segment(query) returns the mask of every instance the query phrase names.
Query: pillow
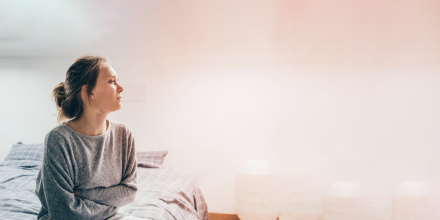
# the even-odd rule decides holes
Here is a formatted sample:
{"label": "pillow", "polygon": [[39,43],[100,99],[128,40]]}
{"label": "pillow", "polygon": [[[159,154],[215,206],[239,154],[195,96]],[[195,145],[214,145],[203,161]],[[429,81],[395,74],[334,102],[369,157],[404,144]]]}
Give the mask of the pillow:
{"label": "pillow", "polygon": [[168,150],[164,150],[166,151],[148,151],[136,152],[137,161],[138,167],[151,168],[160,168],[162,165],[164,161],[165,157],[168,153]]}
{"label": "pillow", "polygon": [[43,159],[44,145],[43,143],[37,144],[22,144],[22,142],[18,142],[18,143],[13,145],[8,155],[4,160],[6,161],[11,160],[23,160],[42,161]]}

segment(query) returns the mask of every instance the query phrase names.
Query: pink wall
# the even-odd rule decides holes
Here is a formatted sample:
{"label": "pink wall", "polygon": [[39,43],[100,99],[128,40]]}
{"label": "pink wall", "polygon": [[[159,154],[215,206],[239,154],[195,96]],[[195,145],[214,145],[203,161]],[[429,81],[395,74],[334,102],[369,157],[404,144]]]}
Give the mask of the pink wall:
{"label": "pink wall", "polygon": [[[170,150],[164,165],[187,171],[201,188],[212,212],[235,213],[234,200],[234,175],[245,161],[254,158],[265,158],[283,173],[307,172],[314,173],[324,192],[333,182],[347,179],[355,181],[370,195],[389,195],[398,183],[410,179],[421,179],[434,189],[440,186],[439,172],[440,92],[440,2],[432,0],[356,0],[250,0],[230,1],[175,0],[171,1],[131,1],[124,3],[115,0],[105,4],[94,2],[66,3],[28,6],[12,5],[14,9],[5,15],[7,31],[14,40],[0,46],[0,68],[23,68],[26,63],[31,70],[38,65],[39,75],[50,74],[52,81],[61,81],[69,63],[84,53],[108,55],[123,84],[148,85],[147,102],[123,102],[123,110],[111,114],[113,120],[125,122],[133,128],[139,150]],[[65,56],[65,69],[52,67],[53,56]],[[18,64],[11,67],[4,58],[12,55]],[[56,121],[56,116],[45,116],[49,127]],[[13,78],[9,83],[19,84],[22,80]],[[47,112],[52,112],[55,106],[47,106]],[[30,121],[31,117],[16,120]],[[34,142],[43,142],[35,136]],[[41,98],[29,96],[29,100]]]}

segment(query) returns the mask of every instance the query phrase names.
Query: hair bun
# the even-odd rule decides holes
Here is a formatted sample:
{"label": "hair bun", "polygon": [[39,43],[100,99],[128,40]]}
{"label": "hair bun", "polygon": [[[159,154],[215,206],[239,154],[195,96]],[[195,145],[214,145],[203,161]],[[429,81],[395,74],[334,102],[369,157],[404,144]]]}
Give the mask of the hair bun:
{"label": "hair bun", "polygon": [[53,90],[53,97],[55,100],[57,106],[61,108],[63,102],[66,98],[65,90],[64,86],[64,82],[60,82]]}

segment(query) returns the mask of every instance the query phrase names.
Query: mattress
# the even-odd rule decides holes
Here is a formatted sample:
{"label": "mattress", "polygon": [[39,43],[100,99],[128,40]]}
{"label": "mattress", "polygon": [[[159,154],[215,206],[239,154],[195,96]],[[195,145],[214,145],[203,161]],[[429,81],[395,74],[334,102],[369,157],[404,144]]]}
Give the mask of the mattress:
{"label": "mattress", "polygon": [[[148,168],[138,167],[138,189],[134,202],[120,208],[120,213],[110,219],[148,219],[165,220],[169,219],[178,220],[191,220],[195,219],[208,220],[208,212],[206,203],[200,188],[194,185],[189,177],[185,172],[166,167],[156,168]],[[9,219],[36,220],[41,207],[41,203],[35,193],[36,179],[38,173],[41,166],[41,161],[29,160],[8,160],[0,162],[0,219]]]}

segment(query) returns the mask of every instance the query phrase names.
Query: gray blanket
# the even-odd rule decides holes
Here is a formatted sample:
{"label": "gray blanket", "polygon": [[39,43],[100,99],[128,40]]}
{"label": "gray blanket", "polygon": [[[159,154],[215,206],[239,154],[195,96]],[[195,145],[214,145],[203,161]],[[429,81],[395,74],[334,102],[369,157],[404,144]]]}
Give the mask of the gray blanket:
{"label": "gray blanket", "polygon": [[[185,173],[169,168],[144,168],[138,167],[138,189],[134,202],[120,208],[120,212],[110,219],[115,220],[119,219],[124,220],[146,219],[165,220],[169,219],[178,220],[191,220],[195,219],[208,220],[208,212],[206,203],[199,188],[193,184]],[[41,207],[41,203],[35,193],[36,178],[41,165],[40,161],[2,161],[0,164],[0,219],[8,219],[36,220]]]}

